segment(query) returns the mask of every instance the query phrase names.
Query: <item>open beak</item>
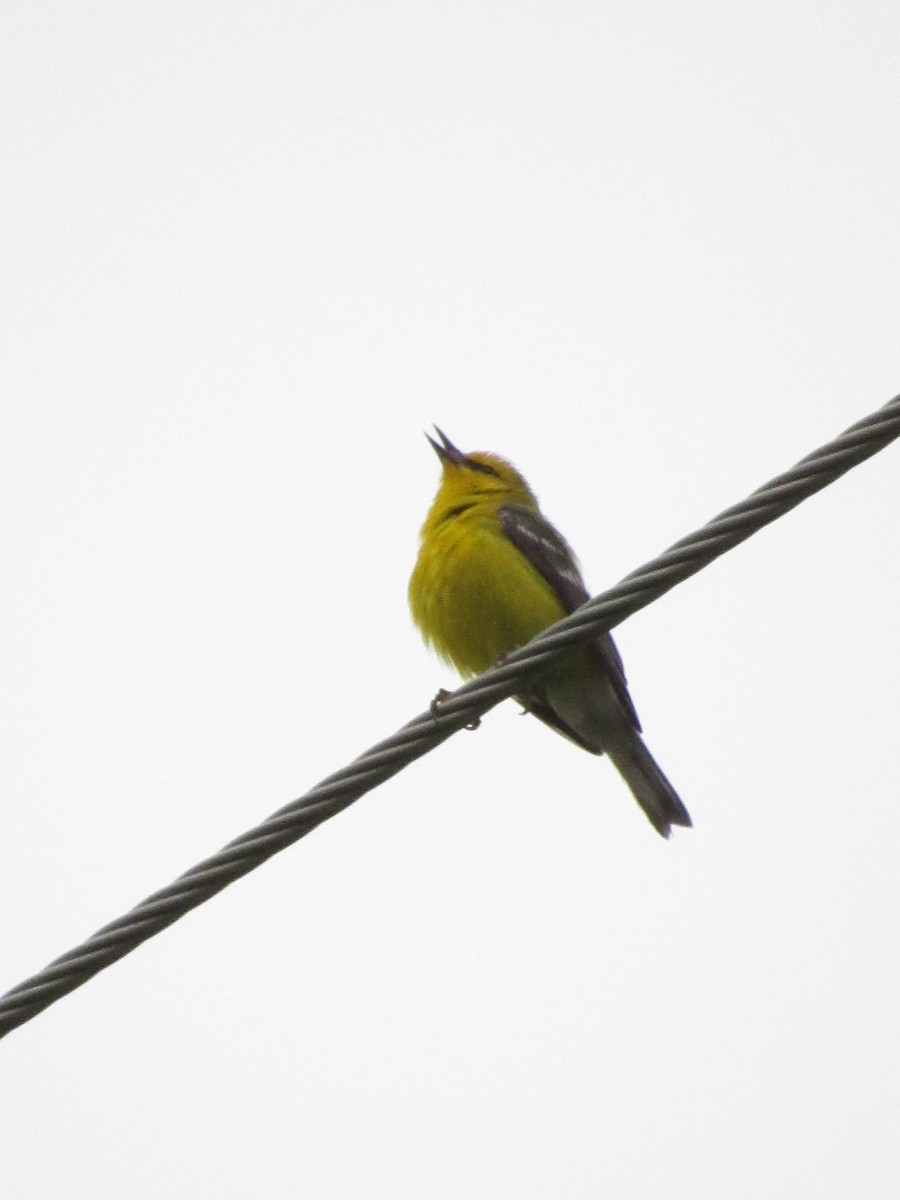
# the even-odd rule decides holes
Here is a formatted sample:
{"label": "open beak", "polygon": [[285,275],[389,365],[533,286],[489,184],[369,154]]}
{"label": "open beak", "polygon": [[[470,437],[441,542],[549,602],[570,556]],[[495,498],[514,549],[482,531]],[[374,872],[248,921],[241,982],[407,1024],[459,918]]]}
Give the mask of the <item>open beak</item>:
{"label": "open beak", "polygon": [[440,439],[440,443],[426,433],[425,436],[443,463],[459,465],[466,457],[447,437],[436,425],[434,427]]}

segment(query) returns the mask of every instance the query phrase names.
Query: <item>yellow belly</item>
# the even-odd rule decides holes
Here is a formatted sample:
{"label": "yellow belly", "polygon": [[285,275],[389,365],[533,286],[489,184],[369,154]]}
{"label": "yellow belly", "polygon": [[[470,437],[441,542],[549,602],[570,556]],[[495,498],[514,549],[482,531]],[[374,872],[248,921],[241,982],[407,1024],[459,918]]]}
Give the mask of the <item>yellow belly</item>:
{"label": "yellow belly", "polygon": [[425,538],[408,588],[412,613],[426,640],[466,678],[488,669],[503,655],[519,647],[564,614],[563,606],[549,585],[505,535],[499,521],[474,512],[450,518]]}

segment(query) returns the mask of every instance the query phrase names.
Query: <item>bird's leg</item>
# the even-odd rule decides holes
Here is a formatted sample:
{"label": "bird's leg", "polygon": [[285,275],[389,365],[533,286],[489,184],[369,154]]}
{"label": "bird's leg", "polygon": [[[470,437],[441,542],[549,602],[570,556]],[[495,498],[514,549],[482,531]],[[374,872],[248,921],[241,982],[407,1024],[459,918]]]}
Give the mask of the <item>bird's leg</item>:
{"label": "bird's leg", "polygon": [[[529,715],[531,711],[528,705],[527,699],[523,696],[514,696],[510,697],[522,706],[521,711],[519,715]],[[509,656],[506,652],[498,656],[494,663],[494,667],[498,667],[504,664],[507,660]]]}
{"label": "bird's leg", "polygon": [[[450,697],[452,693],[446,689],[440,688],[430,703],[430,713],[436,721],[440,716],[440,705]],[[468,730],[475,730],[481,725],[481,718],[477,716],[463,727]]]}

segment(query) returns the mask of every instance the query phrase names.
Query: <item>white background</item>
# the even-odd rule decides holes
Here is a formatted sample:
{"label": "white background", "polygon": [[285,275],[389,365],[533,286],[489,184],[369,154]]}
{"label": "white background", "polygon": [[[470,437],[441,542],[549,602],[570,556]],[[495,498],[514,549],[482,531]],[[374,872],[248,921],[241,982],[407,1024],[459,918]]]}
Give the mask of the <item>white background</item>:
{"label": "white background", "polygon": [[[406,612],[405,587],[439,468],[421,433],[434,420],[464,449],[494,449],[518,464],[578,553],[597,592],[900,391],[900,23],[894,3],[423,3],[12,3],[0,15],[0,790],[0,989],[13,985],[421,711],[452,675],[425,652]],[[900,782],[900,523],[896,445],[628,622],[617,633],[648,742],[692,811],[696,829],[658,839],[613,771],[506,705],[11,1035],[0,1046],[0,1170],[4,1196],[181,1197],[895,1197],[900,1189]]]}

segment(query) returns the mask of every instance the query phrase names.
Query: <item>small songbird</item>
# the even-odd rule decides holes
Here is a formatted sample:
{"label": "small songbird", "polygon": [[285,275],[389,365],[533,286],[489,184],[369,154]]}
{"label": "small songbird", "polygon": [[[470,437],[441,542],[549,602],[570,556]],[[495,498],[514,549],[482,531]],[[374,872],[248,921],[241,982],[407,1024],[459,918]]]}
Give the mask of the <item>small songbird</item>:
{"label": "small songbird", "polygon": [[[428,643],[465,678],[480,674],[589,598],[575,556],[562,536],[540,512],[538,501],[523,477],[508,461],[487,452],[461,453],[437,427],[439,442],[426,435],[442,463],[442,481],[422,528],[420,552],[408,586],[412,616]],[[516,698],[525,709],[588,752],[608,755],[658,833],[668,838],[672,825],[691,826],[690,814],[640,738],[641,726],[627,687],[622,660],[609,632],[571,650]]]}

